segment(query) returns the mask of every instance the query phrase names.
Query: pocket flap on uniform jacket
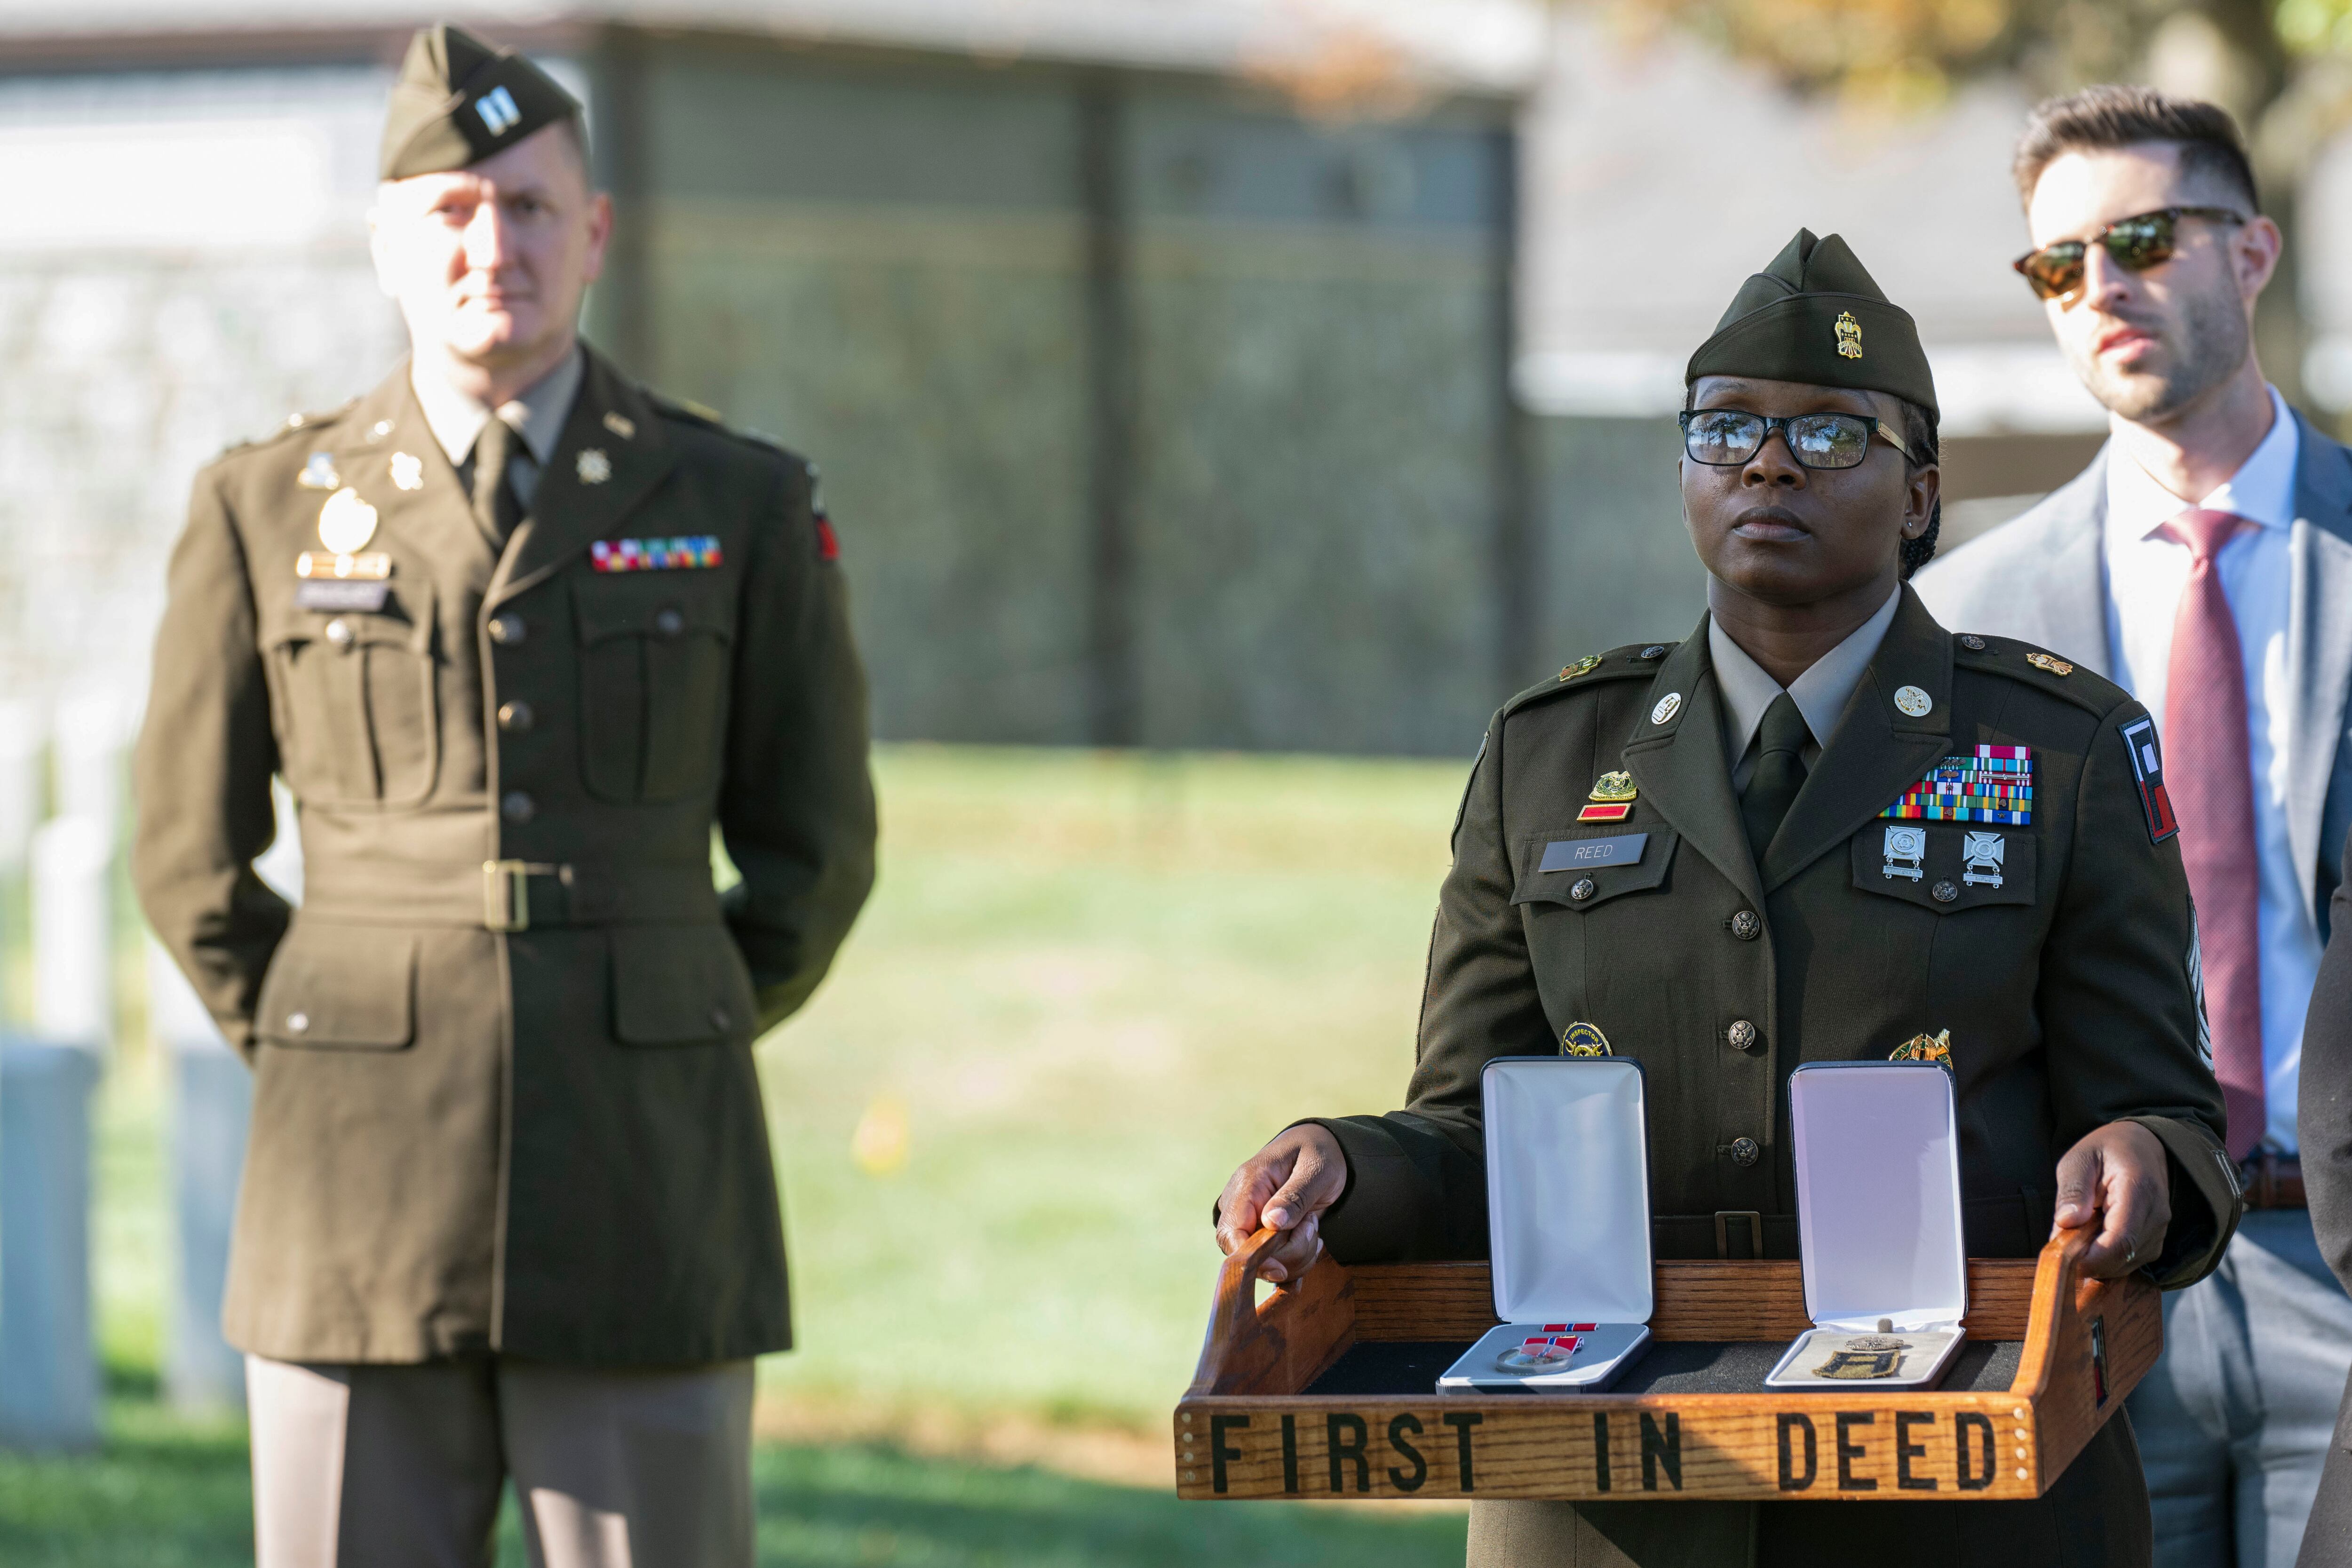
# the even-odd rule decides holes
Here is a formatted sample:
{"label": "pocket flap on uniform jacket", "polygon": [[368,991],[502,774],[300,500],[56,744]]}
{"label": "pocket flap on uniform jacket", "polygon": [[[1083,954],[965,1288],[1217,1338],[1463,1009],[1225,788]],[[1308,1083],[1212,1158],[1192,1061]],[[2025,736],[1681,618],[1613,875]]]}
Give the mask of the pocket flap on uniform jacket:
{"label": "pocket flap on uniform jacket", "polygon": [[586,645],[618,637],[670,637],[692,632],[730,638],[729,592],[733,578],[711,571],[678,570],[574,576],[572,586],[579,640]]}
{"label": "pocket flap on uniform jacket", "polygon": [[[1628,892],[1655,889],[1664,881],[1679,837],[1675,829],[1654,818],[1607,825],[1580,825],[1523,837],[1517,846],[1513,904],[1554,903],[1579,910],[1590,909]],[[1585,882],[1592,884],[1582,898],[1575,890]]]}
{"label": "pocket flap on uniform jacket", "polygon": [[748,1038],[754,1028],[756,1009],[748,970],[724,926],[618,926],[611,931],[615,1037],[631,1046],[656,1046],[705,1043],[724,1038]]}
{"label": "pocket flap on uniform jacket", "polygon": [[376,928],[350,930],[297,918],[272,958],[264,978],[256,1026],[258,1036],[274,1045],[292,1048],[391,1050],[407,1047],[414,1039],[414,995],[417,938]]}
{"label": "pocket flap on uniform jacket", "polygon": [[1853,886],[1948,915],[1991,905],[2032,905],[2036,900],[2036,837],[2031,826],[1985,826],[1885,818],[1873,820],[1851,843]]}

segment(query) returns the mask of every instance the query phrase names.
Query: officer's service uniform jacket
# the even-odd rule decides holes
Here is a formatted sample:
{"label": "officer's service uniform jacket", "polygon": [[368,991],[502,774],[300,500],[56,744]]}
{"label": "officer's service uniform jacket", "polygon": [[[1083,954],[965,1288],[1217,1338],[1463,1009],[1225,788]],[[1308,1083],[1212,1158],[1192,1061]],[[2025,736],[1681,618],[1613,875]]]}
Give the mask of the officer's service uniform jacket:
{"label": "officer's service uniform jacket", "polygon": [[[1885,637],[1759,866],[1733,789],[1706,626],[1679,646],[1618,648],[1591,668],[1519,695],[1494,719],[1465,796],[1436,917],[1409,1104],[1393,1115],[1326,1120],[1347,1152],[1350,1184],[1321,1230],[1341,1262],[1484,1256],[1486,1246],[1480,1071],[1494,1056],[1556,1052],[1570,1025],[1589,1022],[1644,1069],[1655,1250],[1661,1258],[1717,1257],[1719,1214],[1731,1257],[1747,1257],[1748,1213],[1761,1215],[1766,1256],[1798,1256],[1786,1082],[1801,1062],[1883,1059],[1915,1037],[1949,1031],[1969,1254],[2030,1257],[2050,1234],[2058,1157],[2096,1126],[2127,1119],[2149,1127],[2170,1154],[2173,1218],[2156,1279],[2179,1287],[2210,1270],[2236,1223],[2237,1194],[2222,1149],[2220,1092],[2201,1050],[2190,904],[2177,843],[2153,826],[2123,731],[2145,711],[2098,676],[2036,668],[2025,644],[1985,637],[1967,646],[1935,622],[1906,586]],[[2032,749],[2031,826],[1888,821],[1878,815],[1940,761],[1983,745]],[[1547,871],[1549,845],[1646,834],[1636,859]],[[1596,779],[1622,769],[1639,792],[1624,821],[1580,823]],[[1966,879],[1963,834],[1997,831],[2007,840],[1998,886]],[[1888,826],[1926,828],[1923,875],[1888,874]],[[2100,1452],[2140,1500],[2127,1432],[2116,1419]],[[1905,686],[1930,699],[1916,717],[1895,705]],[[1860,1511],[1814,1509],[1807,1530]]]}
{"label": "officer's service uniform jacket", "polygon": [[[870,888],[874,836],[864,691],[831,539],[803,461],[648,395],[591,351],[582,387],[525,517],[500,549],[487,538],[402,369],[354,405],[226,455],[201,474],[175,554],[135,773],[141,811],[132,869],[147,914],[257,1080],[224,1318],[233,1344],[280,1360],[403,1363],[482,1350],[579,1363],[684,1363],[744,1357],[791,1342],[778,1199],[751,1040],[810,995]],[[380,605],[329,608],[300,591],[330,482],[376,510],[367,550],[390,559]],[[305,888],[291,913],[251,868],[273,837],[272,774],[297,798]],[[741,881],[714,891],[713,825]]]}

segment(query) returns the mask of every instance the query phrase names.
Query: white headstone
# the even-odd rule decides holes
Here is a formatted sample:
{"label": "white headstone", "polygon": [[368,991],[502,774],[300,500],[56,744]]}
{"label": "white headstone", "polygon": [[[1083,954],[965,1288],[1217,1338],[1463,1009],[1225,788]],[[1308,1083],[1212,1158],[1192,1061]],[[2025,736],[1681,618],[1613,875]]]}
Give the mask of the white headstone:
{"label": "white headstone", "polygon": [[121,822],[131,705],[124,693],[110,685],[93,685],[71,689],[57,700],[52,726],[54,800],[56,815],[86,817],[100,823],[111,836]]}
{"label": "white headstone", "polygon": [[34,1020],[36,1033],[45,1038],[103,1051],[111,1042],[114,1020],[110,877],[113,844],[111,831],[91,817],[75,816],[52,818],[35,831],[31,848]]}
{"label": "white headstone", "polygon": [[42,816],[44,752],[48,732],[47,705],[26,700],[0,700],[0,874],[13,874],[23,869],[32,832]]}

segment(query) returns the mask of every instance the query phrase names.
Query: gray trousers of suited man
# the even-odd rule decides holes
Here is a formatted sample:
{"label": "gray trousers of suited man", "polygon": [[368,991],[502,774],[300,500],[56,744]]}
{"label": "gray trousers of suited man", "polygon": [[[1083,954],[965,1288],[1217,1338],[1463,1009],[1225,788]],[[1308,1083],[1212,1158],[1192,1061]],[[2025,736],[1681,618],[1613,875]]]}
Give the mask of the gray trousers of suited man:
{"label": "gray trousers of suited man", "polygon": [[2127,1402],[2147,1468],[2158,1568],[2286,1568],[2294,1563],[2336,1426],[2338,1402],[2352,1369],[2352,1303],[2319,1254],[2307,1210],[2281,1209],[2247,1212],[2219,1268],[2203,1281],[2164,1298],[2166,1348],[2161,1360]]}
{"label": "gray trousers of suited man", "polygon": [[752,1568],[754,1522],[749,1468],[754,1364],[748,1360],[681,1369],[572,1368],[484,1356],[413,1365],[307,1365],[247,1357],[257,1568],[488,1568],[502,1488],[512,1476],[532,1568]]}

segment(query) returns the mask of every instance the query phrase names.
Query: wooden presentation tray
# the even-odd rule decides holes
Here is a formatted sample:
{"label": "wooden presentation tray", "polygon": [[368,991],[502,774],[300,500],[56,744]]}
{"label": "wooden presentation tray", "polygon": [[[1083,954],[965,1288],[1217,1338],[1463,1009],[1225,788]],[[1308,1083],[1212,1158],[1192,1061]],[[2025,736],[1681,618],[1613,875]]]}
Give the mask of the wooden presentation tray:
{"label": "wooden presentation tray", "polygon": [[1657,1262],[1652,1342],[1608,1394],[1434,1394],[1436,1377],[1496,1321],[1486,1263],[1344,1267],[1326,1258],[1255,1306],[1256,1266],[1276,1237],[1264,1230],[1223,1266],[1202,1358],[1173,1419],[1179,1495],[1198,1500],[1343,1496],[1527,1499],[2012,1500],[2037,1497],[2054,1481],[2158,1358],[2163,1337],[2158,1290],[2142,1277],[2097,1281],[2077,1272],[2089,1234],[2073,1230],[2048,1243],[2037,1260],[1970,1260],[1966,1344],[1937,1389],[1765,1393],[1761,1379],[1808,1322],[1798,1262]]}

